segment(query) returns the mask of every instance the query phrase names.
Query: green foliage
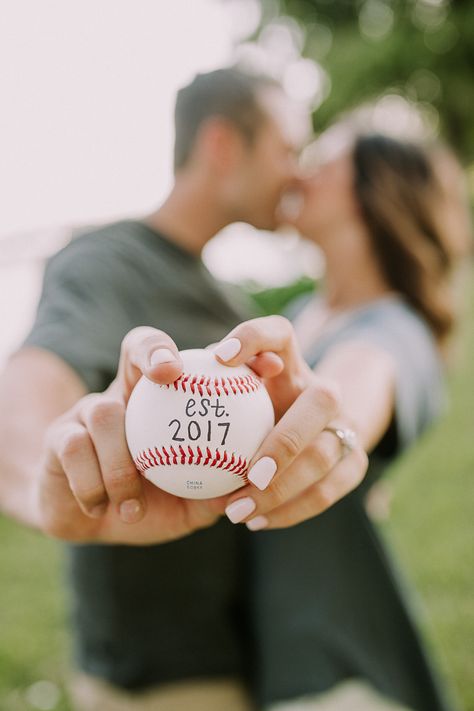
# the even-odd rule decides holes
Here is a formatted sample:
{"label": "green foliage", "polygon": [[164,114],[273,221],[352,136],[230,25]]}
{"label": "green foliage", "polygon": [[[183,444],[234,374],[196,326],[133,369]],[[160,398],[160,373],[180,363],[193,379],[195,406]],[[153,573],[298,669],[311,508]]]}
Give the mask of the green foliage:
{"label": "green foliage", "polygon": [[304,276],[295,282],[289,285],[256,291],[249,290],[248,293],[256,304],[263,315],[268,315],[282,313],[287,305],[296,298],[314,291],[316,286],[314,280],[308,277]]}
{"label": "green foliage", "polygon": [[[279,0],[279,14],[293,16],[307,33],[303,54],[318,61],[330,75],[332,92],[314,114],[314,128],[319,132],[332,123],[340,114],[364,102],[375,99],[388,90],[400,94],[417,103],[422,111],[437,112],[441,133],[454,146],[463,162],[471,162],[474,158],[474,123],[471,118],[474,104],[474,83],[471,76],[474,63],[474,4],[467,2],[444,2],[434,3],[427,0],[375,0],[352,2],[341,0]],[[380,37],[369,37],[361,31],[359,21],[360,13],[368,10],[374,12],[380,6],[388,8],[388,12],[394,14],[391,28]],[[332,31],[333,41],[328,52],[321,56],[321,26]],[[269,9],[275,2],[263,0],[265,10],[263,24],[273,19]]]}

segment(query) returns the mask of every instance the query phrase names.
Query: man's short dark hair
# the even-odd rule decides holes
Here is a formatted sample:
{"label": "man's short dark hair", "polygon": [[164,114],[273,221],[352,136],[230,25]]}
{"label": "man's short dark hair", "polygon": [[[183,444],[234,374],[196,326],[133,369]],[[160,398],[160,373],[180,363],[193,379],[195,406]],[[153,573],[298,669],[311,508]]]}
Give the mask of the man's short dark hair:
{"label": "man's short dark hair", "polygon": [[175,135],[174,167],[176,171],[183,167],[190,157],[199,128],[208,119],[214,116],[223,117],[233,123],[249,141],[253,140],[264,116],[258,101],[258,95],[261,90],[267,88],[281,88],[277,81],[264,75],[253,75],[235,67],[215,70],[211,72],[197,75],[190,84],[180,89],[177,95],[175,111]]}

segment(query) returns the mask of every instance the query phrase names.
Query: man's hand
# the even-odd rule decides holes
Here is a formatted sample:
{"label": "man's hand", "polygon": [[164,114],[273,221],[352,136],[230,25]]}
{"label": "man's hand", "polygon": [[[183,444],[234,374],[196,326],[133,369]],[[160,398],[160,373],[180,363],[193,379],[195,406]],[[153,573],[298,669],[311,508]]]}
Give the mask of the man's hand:
{"label": "man's hand", "polygon": [[226,498],[192,501],[175,497],[157,488],[137,472],[127,447],[124,427],[126,406],[133,388],[143,374],[160,384],[172,383],[183,370],[176,345],[165,333],[151,328],[140,327],[131,331],[123,340],[117,377],[104,393],[85,395],[70,410],[54,421],[47,431],[43,455],[37,479],[36,503],[40,528],[46,533],[62,539],[81,542],[92,541],[132,544],[155,544],[184,536],[195,530],[213,524],[223,512]]}
{"label": "man's hand", "polygon": [[233,523],[245,522],[251,530],[288,527],[320,514],[352,490],[362,481],[367,469],[367,456],[357,442],[351,452],[345,452],[341,442],[335,433],[325,428],[353,428],[355,423],[347,423],[341,411],[341,404],[335,386],[312,371],[301,356],[291,324],[282,316],[270,316],[245,322],[234,329],[214,350],[221,361],[231,366],[246,363],[263,378],[275,408],[277,423],[251,461],[248,476],[250,484],[229,496],[225,512]]}

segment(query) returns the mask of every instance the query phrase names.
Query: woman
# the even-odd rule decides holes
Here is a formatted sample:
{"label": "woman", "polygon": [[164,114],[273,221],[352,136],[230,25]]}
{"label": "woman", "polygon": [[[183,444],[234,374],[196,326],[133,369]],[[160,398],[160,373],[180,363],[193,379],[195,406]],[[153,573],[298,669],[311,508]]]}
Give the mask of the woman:
{"label": "woman", "polygon": [[[449,708],[438,691],[384,553],[365,514],[363,497],[366,460],[359,444],[372,451],[372,468],[367,482],[373,481],[377,464],[383,464],[420,431],[439,408],[441,375],[435,342],[423,320],[400,297],[404,286],[390,283],[371,248],[372,223],[357,210],[351,186],[352,156],[346,156],[335,176],[332,214],[325,203],[318,208],[325,216],[314,229],[328,258],[327,307],[322,300],[313,313],[323,315],[304,347],[311,369],[301,356],[289,321],[276,316],[239,324],[215,349],[216,356],[230,365],[248,361],[265,381],[277,411],[278,422],[253,459],[248,485],[229,496],[207,501],[177,499],[148,486],[146,515],[133,526],[134,543],[166,542],[210,526],[225,510],[230,520],[247,526],[220,526],[218,532],[226,546],[198,559],[202,588],[215,603],[213,585],[223,556],[232,572],[222,582],[232,588],[232,604],[214,614],[229,623],[225,632],[236,639],[245,668],[230,689],[235,703],[201,703],[203,709],[252,709],[254,699],[265,708],[276,702],[309,694],[309,708],[321,708],[314,695],[353,677],[367,681],[380,692],[375,701],[362,700],[362,709],[383,709],[380,693],[418,711],[435,711]],[[85,423],[95,432],[104,425],[104,414],[115,416],[106,429],[114,426],[123,444],[123,406],[142,373],[159,384],[174,382],[182,370],[177,346],[163,331],[139,326],[125,337],[117,376],[104,394],[92,394],[58,419],[48,441],[39,488],[52,521],[58,520],[53,502],[68,500],[67,525],[74,529],[74,520],[81,519],[81,539],[130,544],[114,506],[102,518],[88,517],[86,534],[78,505],[84,468],[76,467],[73,487],[56,455],[60,446],[62,459],[87,454],[92,463],[86,470],[100,478],[101,470],[92,447],[64,448],[64,430],[84,433]],[[114,707],[106,703],[83,708],[160,708],[147,693],[118,698]],[[196,685],[192,684],[185,703],[161,696],[162,708],[198,708]],[[422,250],[424,265],[427,253],[437,278],[445,273],[445,250]],[[214,634],[218,652],[222,656],[222,637],[215,634],[211,615],[201,620],[208,636],[202,640],[203,657]],[[312,200],[308,200],[297,222],[303,232],[313,236]],[[113,607],[109,615],[123,632],[124,647],[136,632],[123,626]],[[422,220],[416,238],[428,243],[437,240]],[[337,224],[340,241],[339,257],[332,253],[329,236]],[[134,586],[137,573],[121,577],[118,587]],[[200,616],[191,603],[186,618],[191,628]],[[243,695],[240,676],[253,685],[250,701]],[[400,207],[409,215],[418,215],[412,208],[409,195]],[[327,380],[335,381],[341,392],[339,405]],[[446,333],[446,313],[432,322],[441,324],[440,337]],[[410,192],[421,193],[415,170]],[[399,185],[406,179],[396,172],[393,182]],[[118,449],[122,471],[126,451]],[[297,329],[306,333],[307,327],[298,318]],[[310,196],[315,183],[307,182],[306,189]],[[349,436],[351,427],[360,440]],[[343,279],[338,279],[339,262]]]}
{"label": "woman", "polygon": [[[248,486],[218,500],[188,502],[168,497],[156,517],[158,526],[168,507],[170,527],[180,509],[187,505],[186,525],[193,518],[203,528],[224,511],[236,527],[236,545],[228,554],[238,559],[238,607],[225,611],[247,662],[239,680],[222,680],[226,701],[202,702],[202,708],[246,710],[256,708],[326,711],[379,711],[396,708],[414,711],[446,711],[454,707],[444,699],[421,643],[390,562],[365,511],[365,494],[385,466],[437,416],[442,404],[442,369],[440,354],[455,319],[445,297],[450,268],[459,246],[445,227],[459,211],[436,179],[432,161],[423,150],[382,137],[358,138],[352,150],[329,163],[303,185],[305,201],[294,225],[323,249],[327,264],[324,293],[304,305],[295,318],[295,326],[307,363],[303,359],[289,322],[277,316],[240,323],[214,349],[217,357],[231,366],[248,362],[264,380],[276,407],[278,423],[252,460]],[[131,386],[126,376],[137,378],[139,370],[158,383],[172,382],[181,371],[176,345],[163,331],[136,329],[124,341],[118,376],[109,390],[126,399]],[[185,703],[161,696],[162,708],[199,708],[199,688],[193,684]],[[171,375],[169,361],[150,366],[150,353],[157,348],[175,356]],[[371,453],[368,475],[360,456],[360,444]],[[337,406],[328,381],[335,383],[341,394]],[[203,575],[211,576],[219,567],[213,559]],[[436,152],[436,165],[446,155]]]}
{"label": "woman", "polygon": [[[351,679],[359,680],[351,693],[347,684],[329,697],[308,696],[304,709],[384,709],[384,696],[417,711],[433,711],[451,708],[437,682],[424,651],[394,571],[365,510],[365,495],[384,469],[439,414],[443,404],[442,356],[455,321],[449,286],[453,264],[462,251],[466,230],[457,229],[468,214],[453,181],[448,186],[437,176],[440,167],[459,180],[454,161],[444,149],[426,149],[379,135],[357,137],[352,148],[324,165],[303,183],[304,200],[298,215],[288,219],[307,238],[315,242],[325,255],[326,267],[323,291],[293,311],[294,327],[305,358],[318,375],[332,378],[340,387],[343,420],[353,428],[370,456],[369,471],[362,484],[326,512],[294,528],[261,535],[255,539],[254,564],[258,645],[261,651],[263,688],[266,680],[281,678],[280,698],[291,697],[293,689],[305,683],[321,693]],[[271,510],[261,496],[246,523],[251,530],[278,528],[297,522],[284,516],[289,504]]]}

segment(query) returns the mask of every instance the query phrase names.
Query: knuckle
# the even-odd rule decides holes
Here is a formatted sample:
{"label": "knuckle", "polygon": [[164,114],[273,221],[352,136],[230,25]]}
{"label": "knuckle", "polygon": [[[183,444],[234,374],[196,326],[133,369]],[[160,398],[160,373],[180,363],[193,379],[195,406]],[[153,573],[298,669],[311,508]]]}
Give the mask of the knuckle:
{"label": "knuckle", "polygon": [[86,430],[81,431],[72,431],[65,434],[58,449],[58,456],[61,462],[68,462],[72,459],[75,459],[86,451],[90,449],[90,439]]}
{"label": "knuckle", "polygon": [[125,414],[124,404],[116,400],[102,398],[94,401],[88,414],[88,420],[92,428],[105,428],[112,427],[124,418]]}
{"label": "knuckle", "polygon": [[56,452],[59,457],[59,452],[58,441],[61,441],[61,424],[58,419],[51,424],[46,430],[44,434],[43,442],[45,449]]}
{"label": "knuckle", "polygon": [[278,507],[289,499],[290,493],[289,488],[285,481],[285,477],[279,477],[270,484],[266,500],[267,510],[271,510]]}
{"label": "knuckle", "polygon": [[334,466],[334,457],[329,448],[318,442],[313,444],[311,451],[311,455],[313,463],[320,474],[327,474]]}
{"label": "knuckle", "polygon": [[277,438],[277,448],[282,451],[285,457],[289,459],[295,458],[300,452],[302,444],[300,435],[294,430],[286,429],[279,432]]}
{"label": "knuckle", "polygon": [[333,418],[339,411],[340,407],[340,396],[338,388],[336,384],[327,380],[319,380],[313,384],[313,394],[317,402],[325,408]]}
{"label": "knuckle", "polygon": [[92,405],[96,402],[100,402],[103,397],[104,396],[100,393],[96,392],[91,392],[86,395],[79,401],[81,405],[86,405],[90,407]]}
{"label": "knuckle", "polygon": [[298,519],[302,521],[307,520],[314,517],[318,512],[316,509],[315,498],[311,491],[311,493],[301,499],[299,503],[298,512]]}
{"label": "knuckle", "polygon": [[98,484],[94,486],[86,488],[78,486],[72,485],[71,490],[76,498],[84,507],[89,509],[95,506],[106,502],[107,498],[105,490],[102,484]]}
{"label": "knuckle", "polygon": [[293,327],[290,321],[286,317],[276,314],[269,317],[271,322],[278,330],[282,331],[289,336],[293,333]]}
{"label": "knuckle", "polygon": [[121,351],[123,352],[127,351],[130,347],[143,338],[150,335],[150,331],[149,327],[143,326],[137,326],[130,330],[124,337],[121,344]]}
{"label": "knuckle", "polygon": [[251,343],[258,340],[260,332],[257,322],[257,320],[252,320],[242,323],[240,329],[239,337],[241,341],[247,343]]}
{"label": "knuckle", "polygon": [[324,511],[334,504],[334,497],[332,489],[328,485],[320,484],[315,487],[313,495],[313,501],[319,513],[320,512]]}
{"label": "knuckle", "polygon": [[139,482],[139,476],[133,464],[126,462],[109,466],[104,474],[104,478],[108,487],[117,488],[121,488],[134,485]]}

